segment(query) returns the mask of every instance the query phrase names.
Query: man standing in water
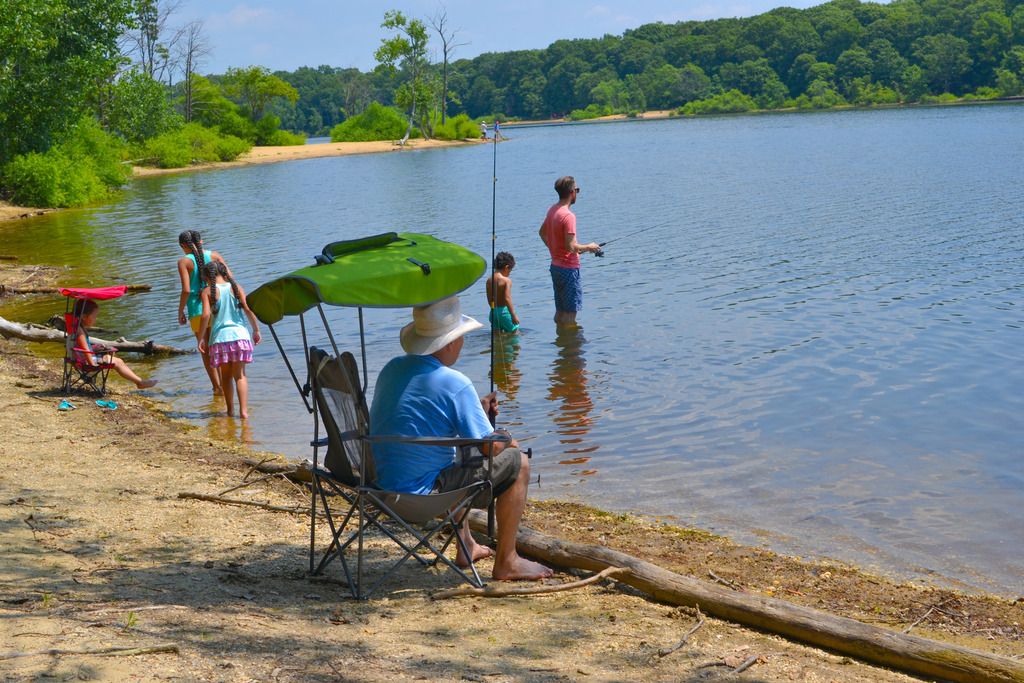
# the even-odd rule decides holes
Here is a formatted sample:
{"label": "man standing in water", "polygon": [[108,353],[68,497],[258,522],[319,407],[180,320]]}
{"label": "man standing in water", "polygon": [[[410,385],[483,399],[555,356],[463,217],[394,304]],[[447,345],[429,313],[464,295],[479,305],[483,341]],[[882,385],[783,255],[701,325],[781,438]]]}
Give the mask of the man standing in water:
{"label": "man standing in water", "polygon": [[579,253],[597,253],[601,249],[597,243],[580,244],[577,240],[576,227],[576,217],[569,207],[575,203],[580,190],[572,176],[563,176],[553,184],[560,200],[550,207],[539,231],[539,235],[551,254],[550,270],[553,286],[556,312],[554,320],[558,326],[576,326],[576,314],[582,307],[582,292]]}

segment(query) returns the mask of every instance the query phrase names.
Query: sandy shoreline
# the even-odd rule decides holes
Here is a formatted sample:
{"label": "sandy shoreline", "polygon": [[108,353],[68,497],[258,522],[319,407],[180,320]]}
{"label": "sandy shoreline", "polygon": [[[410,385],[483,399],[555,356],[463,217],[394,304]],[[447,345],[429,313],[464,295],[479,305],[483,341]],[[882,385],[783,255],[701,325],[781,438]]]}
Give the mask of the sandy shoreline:
{"label": "sandy shoreline", "polygon": [[403,147],[391,141],[351,142],[327,143],[272,147],[255,147],[235,161],[195,165],[185,168],[165,169],[137,166],[133,167],[133,177],[144,177],[205,170],[212,170],[314,158],[393,152],[404,152],[479,144],[478,140],[457,140],[453,141],[412,139]]}
{"label": "sandy shoreline", "polygon": [[[189,424],[164,418],[162,407],[112,378],[116,411],[102,410],[87,396],[72,396],[76,411],[58,412],[59,362],[36,358],[25,343],[0,340],[0,457],[6,474],[0,480],[0,525],[4,530],[0,569],[0,669],[3,680],[86,678],[90,680],[339,680],[388,681],[398,679],[517,681],[702,680],[713,674],[705,666],[759,658],[747,675],[762,681],[909,681],[913,678],[711,618],[675,656],[655,658],[655,650],[676,643],[697,621],[693,610],[660,604],[633,590],[602,583],[575,592],[515,599],[430,601],[430,592],[455,584],[450,574],[409,567],[379,596],[365,604],[351,601],[335,567],[326,582],[305,577],[308,530],[306,513],[291,514],[180,499],[179,492],[217,494],[241,483],[249,469],[241,460],[250,452]],[[524,524],[559,537],[608,546],[657,562],[660,566],[707,581],[711,572],[746,592],[774,596],[900,630],[914,623],[914,633],[1009,656],[1021,652],[1024,603],[892,583],[835,563],[804,563],[706,534],[565,504],[530,504]],[[304,510],[309,501],[294,484],[274,478],[231,492],[232,497]],[[80,654],[27,656],[4,660],[5,653],[154,646],[171,643],[178,651],[117,657]]]}
{"label": "sandy shoreline", "polygon": [[[255,147],[235,161],[201,164],[180,168],[167,169],[133,166],[133,177],[138,178],[223,169],[314,158],[393,152],[407,152],[479,144],[484,141],[476,140],[432,140],[412,139],[403,147],[391,141],[349,142],[270,147]],[[15,206],[0,200],[0,222],[45,214],[60,209]]]}

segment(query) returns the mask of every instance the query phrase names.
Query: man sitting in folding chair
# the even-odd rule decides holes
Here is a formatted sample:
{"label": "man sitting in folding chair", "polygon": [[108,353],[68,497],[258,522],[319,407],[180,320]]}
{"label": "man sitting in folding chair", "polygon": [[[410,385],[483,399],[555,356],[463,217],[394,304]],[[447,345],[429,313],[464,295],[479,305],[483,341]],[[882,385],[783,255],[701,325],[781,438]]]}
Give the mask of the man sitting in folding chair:
{"label": "man sitting in folding chair", "polygon": [[[379,373],[370,413],[371,434],[402,434],[407,436],[481,438],[494,434],[486,412],[497,407],[495,393],[479,398],[469,378],[451,367],[459,358],[466,333],[483,326],[473,318],[461,315],[458,297],[453,296],[430,305],[414,308],[412,322],[401,330],[401,345],[408,355],[393,358]],[[497,544],[492,573],[493,580],[539,580],[552,576],[552,569],[517,555],[515,542],[527,495],[529,476],[528,460],[515,441],[485,445],[484,450],[493,449],[490,478],[496,502]],[[487,478],[488,466],[485,460],[475,467],[457,464],[455,448],[395,442],[375,442],[374,453],[379,487],[387,490],[423,494],[453,490]],[[459,533],[472,557],[464,557],[460,548],[455,563],[463,567],[492,554],[491,549],[476,543],[464,518]],[[473,507],[486,508],[491,500],[484,494],[473,501]]]}

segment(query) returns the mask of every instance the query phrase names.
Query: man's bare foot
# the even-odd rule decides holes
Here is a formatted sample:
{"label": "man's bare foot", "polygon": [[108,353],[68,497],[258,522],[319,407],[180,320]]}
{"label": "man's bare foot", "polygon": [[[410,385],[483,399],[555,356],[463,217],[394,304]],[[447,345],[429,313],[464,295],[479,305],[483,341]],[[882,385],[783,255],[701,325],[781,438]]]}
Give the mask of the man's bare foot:
{"label": "man's bare foot", "polygon": [[249,416],[247,411],[240,411],[240,418],[244,420],[248,419]]}
{"label": "man's bare foot", "polygon": [[213,387],[213,395],[216,396],[223,396],[223,391],[221,387],[219,386],[215,386],[217,387]]}
{"label": "man's bare foot", "polygon": [[517,555],[508,567],[495,565],[492,571],[492,579],[498,581],[537,580],[548,578],[554,574],[553,570],[541,564],[527,560]]}
{"label": "man's bare foot", "polygon": [[[494,555],[493,549],[487,546],[476,544],[470,550],[472,557],[474,563],[480,560],[488,558]],[[464,569],[469,567],[469,563],[465,559],[460,550],[459,549],[455,562],[456,566]]]}
{"label": "man's bare foot", "polygon": [[158,383],[158,380],[152,379],[148,379],[146,380],[142,380],[137,383],[137,388],[142,389],[146,389],[150,388],[154,386]]}

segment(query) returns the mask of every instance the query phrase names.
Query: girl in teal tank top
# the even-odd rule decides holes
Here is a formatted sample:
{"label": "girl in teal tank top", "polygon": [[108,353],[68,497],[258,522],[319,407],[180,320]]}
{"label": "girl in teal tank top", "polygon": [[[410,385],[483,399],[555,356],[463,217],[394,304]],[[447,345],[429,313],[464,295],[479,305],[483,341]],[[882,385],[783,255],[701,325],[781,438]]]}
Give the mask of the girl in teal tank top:
{"label": "girl in teal tank top", "polygon": [[[200,294],[205,286],[202,277],[202,267],[208,263],[221,263],[227,268],[225,261],[218,252],[203,249],[203,242],[199,231],[187,230],[179,234],[179,245],[185,255],[178,259],[177,266],[181,283],[181,291],[179,299],[178,322],[182,325],[189,323],[198,341],[202,309]],[[202,353],[204,367],[210,380],[214,394],[219,396],[222,392],[219,373],[211,366],[208,354]]]}

